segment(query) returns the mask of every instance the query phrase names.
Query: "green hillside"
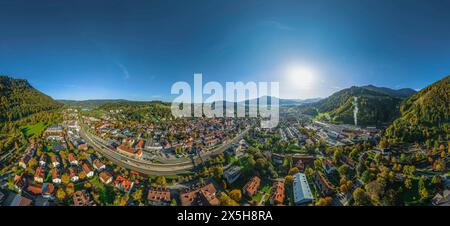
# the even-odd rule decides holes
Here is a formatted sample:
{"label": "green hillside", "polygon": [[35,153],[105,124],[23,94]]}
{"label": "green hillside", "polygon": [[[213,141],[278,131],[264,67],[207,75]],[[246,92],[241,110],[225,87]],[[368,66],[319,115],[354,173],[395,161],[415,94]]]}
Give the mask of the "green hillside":
{"label": "green hillside", "polygon": [[354,113],[353,113],[355,106],[353,102],[355,97],[357,97],[358,113],[358,125],[381,125],[390,123],[397,117],[399,116],[399,106],[404,97],[413,93],[414,91],[407,89],[395,90],[387,88],[371,86],[358,87],[355,86],[336,92],[329,97],[307,107],[304,112],[311,115],[317,116],[319,119],[326,120],[336,123],[354,124]]}
{"label": "green hillside", "polygon": [[450,109],[449,105],[450,101],[450,75],[428,86],[406,100],[402,104],[400,108],[402,116],[395,120],[393,124],[386,130],[386,136],[392,140],[397,141],[414,142],[418,141],[435,140],[437,139],[442,141],[449,140],[450,118]]}
{"label": "green hillside", "polygon": [[26,80],[10,78],[10,77],[0,75],[0,123],[16,120],[35,113],[54,109],[60,106],[60,105],[50,97],[33,88]]}

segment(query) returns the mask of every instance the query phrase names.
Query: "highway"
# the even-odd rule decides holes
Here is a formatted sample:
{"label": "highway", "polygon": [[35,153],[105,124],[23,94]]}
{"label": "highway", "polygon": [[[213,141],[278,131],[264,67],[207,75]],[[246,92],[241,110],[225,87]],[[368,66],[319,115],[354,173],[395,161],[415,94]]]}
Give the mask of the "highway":
{"label": "highway", "polygon": [[104,155],[107,158],[114,163],[120,166],[128,169],[137,171],[145,174],[152,175],[173,175],[186,173],[197,165],[203,161],[207,160],[212,156],[218,155],[228,149],[231,145],[240,141],[243,137],[250,129],[250,127],[241,132],[240,134],[231,140],[223,144],[219,147],[206,153],[199,156],[194,157],[193,160],[176,163],[168,163],[166,164],[154,163],[139,159],[135,159],[121,154],[108,148],[107,146],[103,144],[93,135],[86,131],[81,127],[79,134],[85,141],[97,151]]}

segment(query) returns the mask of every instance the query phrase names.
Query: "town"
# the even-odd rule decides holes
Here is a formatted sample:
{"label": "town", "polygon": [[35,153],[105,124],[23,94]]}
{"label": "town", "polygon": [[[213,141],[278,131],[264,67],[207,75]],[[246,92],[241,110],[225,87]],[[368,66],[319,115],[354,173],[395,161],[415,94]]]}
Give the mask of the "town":
{"label": "town", "polygon": [[[2,205],[36,206],[59,205],[89,206],[102,205],[209,206],[314,205],[318,206],[381,205],[450,205],[450,179],[446,166],[450,153],[448,142],[421,145],[417,144],[389,145],[381,138],[384,129],[373,126],[362,127],[355,125],[335,124],[306,117],[283,117],[276,128],[266,129],[258,127],[257,119],[241,118],[193,118],[173,119],[169,114],[152,112],[136,119],[131,119],[127,108],[119,106],[100,109],[87,109],[68,106],[61,111],[61,122],[43,127],[38,136],[22,148],[23,153],[14,161],[2,171],[0,201]],[[166,114],[156,120],[154,114]],[[158,111],[166,111],[165,107],[157,107]],[[282,111],[291,111],[288,107]]]}

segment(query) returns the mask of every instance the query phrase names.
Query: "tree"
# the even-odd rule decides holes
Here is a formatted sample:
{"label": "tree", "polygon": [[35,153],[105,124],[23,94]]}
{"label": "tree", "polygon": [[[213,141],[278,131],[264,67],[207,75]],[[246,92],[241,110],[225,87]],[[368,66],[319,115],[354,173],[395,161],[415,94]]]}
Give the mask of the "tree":
{"label": "tree", "polygon": [[73,183],[69,183],[66,188],[66,193],[69,197],[70,196],[74,193],[74,185]]}
{"label": "tree", "polygon": [[305,171],[305,172],[308,177],[312,177],[314,173],[314,170],[312,168],[308,167],[307,167]]}
{"label": "tree", "polygon": [[366,206],[370,205],[370,201],[369,197],[364,190],[360,188],[356,188],[353,193],[353,195],[354,201],[356,206]]}
{"label": "tree", "polygon": [[294,167],[290,169],[288,174],[291,175],[293,175],[299,172],[299,169],[296,167]]}
{"label": "tree", "polygon": [[378,203],[380,201],[380,197],[384,194],[384,184],[380,183],[378,180],[374,180],[366,185],[366,193],[374,203]]}
{"label": "tree", "polygon": [[61,177],[61,182],[66,185],[70,182],[70,176],[66,173],[64,173]]}
{"label": "tree", "polygon": [[347,166],[349,165],[344,164],[340,166],[340,168],[339,166],[337,170],[339,174],[341,177],[345,177],[345,176],[347,173],[349,167]]}
{"label": "tree", "polygon": [[412,182],[411,178],[407,177],[409,178],[405,178],[404,181],[405,189],[406,187],[409,191],[412,187]]}
{"label": "tree", "polygon": [[328,196],[324,198],[319,198],[317,202],[314,204],[317,206],[329,206],[332,202],[332,198]]}
{"label": "tree", "polygon": [[167,182],[166,183],[166,178],[163,176],[158,176],[156,179],[156,184],[163,186],[166,186]]}
{"label": "tree", "polygon": [[140,201],[142,198],[143,193],[142,189],[137,189],[132,195],[133,200],[136,201]]}
{"label": "tree", "polygon": [[285,183],[290,184],[292,183],[294,179],[292,175],[287,175],[285,178]]}
{"label": "tree", "polygon": [[223,192],[221,192],[220,195],[219,202],[220,200],[220,205],[225,206],[238,206],[238,203]]}
{"label": "tree", "polygon": [[56,195],[56,198],[60,201],[64,201],[66,198],[66,194],[62,188],[58,188]]}
{"label": "tree", "polygon": [[237,202],[241,202],[240,201],[242,198],[242,193],[240,189],[235,189],[231,191],[229,195],[231,196],[229,197]]}
{"label": "tree", "polygon": [[79,179],[84,180],[87,176],[85,172],[83,171],[82,171],[78,174],[79,178]]}
{"label": "tree", "polygon": [[419,194],[421,198],[422,201],[423,199],[423,201],[428,199],[429,197],[429,193],[425,187],[423,187],[423,188],[419,190]]}

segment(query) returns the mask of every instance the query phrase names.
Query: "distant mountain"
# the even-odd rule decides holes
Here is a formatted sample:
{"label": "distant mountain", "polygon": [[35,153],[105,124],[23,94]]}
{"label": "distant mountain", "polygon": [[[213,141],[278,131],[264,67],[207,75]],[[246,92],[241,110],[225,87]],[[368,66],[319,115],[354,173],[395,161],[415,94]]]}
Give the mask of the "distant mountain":
{"label": "distant mountain", "polygon": [[[281,106],[300,105],[308,104],[317,102],[322,99],[320,98],[301,99],[284,99],[271,96],[267,96],[266,95],[268,104],[272,104],[272,100],[278,100],[279,105]],[[260,98],[250,100],[246,100],[245,103],[250,103],[248,102],[257,100],[257,103],[260,103],[263,97],[258,97]],[[244,101],[240,102],[238,103],[244,103]]]}
{"label": "distant mountain", "polygon": [[382,125],[392,122],[399,114],[399,105],[402,100],[415,91],[410,89],[395,90],[387,88],[374,86],[373,85],[360,87],[354,86],[337,92],[328,97],[317,102],[309,105],[305,108],[304,112],[311,115],[318,116],[320,119],[338,123],[354,124],[354,108],[355,110],[354,98],[357,98],[356,102],[358,107],[358,111],[357,116],[359,125]]}
{"label": "distant mountain", "polygon": [[393,122],[386,131],[386,137],[387,137],[396,141],[417,142],[417,141],[434,140],[440,139],[442,141],[449,140],[450,128],[450,76],[448,76],[426,87],[403,102],[400,108],[401,116]]}
{"label": "distant mountain", "polygon": [[72,106],[79,107],[95,107],[100,106],[105,104],[110,103],[127,102],[127,100],[121,99],[94,99],[92,100],[79,100],[81,101],[75,100],[56,100],[60,103]]}
{"label": "distant mountain", "polygon": [[412,89],[408,88],[405,88],[396,90],[384,87],[378,87],[371,85],[361,87],[363,88],[377,92],[386,94],[387,95],[395,97],[403,98],[407,98],[411,96],[416,93],[416,91]]}
{"label": "distant mountain", "polygon": [[26,80],[20,79],[15,79],[4,75],[0,75],[0,123],[7,121],[12,121],[29,115],[35,113],[55,109],[59,107],[60,105],[50,97],[37,90],[30,85]]}

